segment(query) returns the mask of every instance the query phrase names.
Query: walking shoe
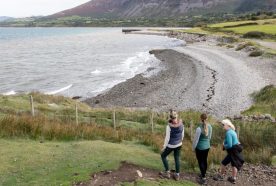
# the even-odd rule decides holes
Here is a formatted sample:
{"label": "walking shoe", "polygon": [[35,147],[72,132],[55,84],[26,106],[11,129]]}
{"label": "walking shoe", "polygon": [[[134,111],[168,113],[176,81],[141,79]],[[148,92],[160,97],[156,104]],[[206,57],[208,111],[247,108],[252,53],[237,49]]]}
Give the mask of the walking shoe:
{"label": "walking shoe", "polygon": [[159,175],[160,177],[170,179],[170,171],[163,171],[159,172]]}
{"label": "walking shoe", "polygon": [[218,181],[223,181],[224,179],[224,177],[220,174],[218,174],[214,176],[213,179],[213,180]]}
{"label": "walking shoe", "polygon": [[233,184],[237,183],[236,182],[236,179],[232,177],[228,177],[228,179],[227,180]]}
{"label": "walking shoe", "polygon": [[176,181],[179,181],[180,177],[179,173],[175,173],[174,172],[173,177]]}
{"label": "walking shoe", "polygon": [[202,185],[206,185],[207,184],[207,180],[206,177],[202,177],[201,179],[201,183]]}

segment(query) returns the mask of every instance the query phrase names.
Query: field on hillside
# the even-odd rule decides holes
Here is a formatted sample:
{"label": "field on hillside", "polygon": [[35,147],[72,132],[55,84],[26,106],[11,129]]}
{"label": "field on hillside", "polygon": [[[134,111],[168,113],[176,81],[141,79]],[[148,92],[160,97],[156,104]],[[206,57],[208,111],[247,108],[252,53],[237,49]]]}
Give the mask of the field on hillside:
{"label": "field on hillside", "polygon": [[[159,153],[164,139],[164,133],[168,118],[167,113],[159,113],[149,110],[138,110],[122,108],[110,109],[93,109],[84,104],[69,98],[41,95],[36,92],[33,96],[36,114],[33,118],[30,113],[29,95],[5,96],[0,97],[1,112],[0,117],[0,162],[0,185],[50,185],[68,185],[89,179],[91,174],[99,171],[118,168],[120,161],[126,161],[156,170],[162,169]],[[275,162],[276,146],[276,137],[275,124],[268,121],[251,122],[233,121],[238,129],[241,142],[245,148],[243,152],[247,162],[255,164],[260,163],[270,165]],[[193,111],[183,111],[178,113],[185,123],[185,137],[182,149],[181,166],[184,171],[198,172],[197,163],[194,153],[191,149],[191,142],[199,119],[200,113]],[[254,94],[255,104],[244,114],[260,114],[269,113],[275,116],[275,87],[269,86]],[[210,117],[209,121],[213,127],[212,148],[210,152],[208,161],[211,168],[218,166],[225,153],[220,149],[225,133],[221,127],[214,118]],[[75,109],[75,104],[79,105],[79,122],[76,124]],[[152,183],[142,181],[140,185],[152,185]],[[159,185],[171,184],[160,181]],[[115,112],[116,119],[112,118]]]}
{"label": "field on hillside", "polygon": [[[266,20],[247,21],[225,22],[216,24],[212,24],[200,27],[195,27],[190,29],[182,30],[178,30],[181,32],[212,35],[227,36],[233,37],[233,33],[234,34],[241,37],[241,38],[245,36],[245,34],[252,32],[260,32],[264,34],[257,37],[259,38],[256,39],[262,39],[275,40],[276,34],[276,19],[264,19]],[[252,39],[256,36],[252,35]]]}
{"label": "field on hillside", "polygon": [[208,27],[215,28],[219,28],[234,27],[246,25],[251,25],[249,24],[255,25],[253,24],[258,25],[267,25],[265,24],[275,25],[276,23],[276,19],[263,19],[265,20],[261,20],[251,21],[252,20],[246,21],[240,21],[230,22],[226,22],[214,24],[208,25]]}
{"label": "field on hillside", "polygon": [[[0,185],[27,185],[71,185],[83,181],[89,181],[91,173],[94,173],[106,170],[113,170],[117,169],[122,161],[126,161],[132,163],[157,170],[162,170],[162,167],[159,154],[154,153],[149,147],[133,143],[127,143],[117,144],[100,141],[86,141],[64,142],[48,142],[40,143],[39,141],[16,139],[18,140],[10,140],[0,139],[0,162]],[[194,184],[187,182],[182,182],[183,185],[194,185]]]}
{"label": "field on hillside", "polygon": [[269,19],[265,20],[247,21],[228,22],[216,24],[208,25],[206,29],[208,30],[208,28],[211,29],[216,32],[226,32],[226,33],[230,31],[236,34],[244,35],[245,34],[251,32],[261,32],[265,34],[267,34],[267,36],[262,36],[265,37],[267,40],[270,36],[272,40],[274,36],[275,38],[276,32],[276,19]]}
{"label": "field on hillside", "polygon": [[245,26],[229,28],[225,28],[222,30],[231,31],[232,31],[239,34],[244,34],[249,32],[258,31],[263,32],[267,34],[275,35],[276,33],[276,24],[274,25],[259,25]]}

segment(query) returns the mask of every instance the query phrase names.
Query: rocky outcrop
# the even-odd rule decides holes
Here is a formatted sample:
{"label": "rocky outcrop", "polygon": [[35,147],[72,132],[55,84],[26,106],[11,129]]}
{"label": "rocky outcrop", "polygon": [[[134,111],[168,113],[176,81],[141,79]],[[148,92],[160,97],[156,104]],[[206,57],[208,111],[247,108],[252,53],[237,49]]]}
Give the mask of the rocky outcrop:
{"label": "rocky outcrop", "polygon": [[231,119],[235,120],[246,121],[252,122],[261,121],[269,121],[273,123],[276,123],[276,121],[274,117],[270,114],[261,114],[259,115],[236,115]]}

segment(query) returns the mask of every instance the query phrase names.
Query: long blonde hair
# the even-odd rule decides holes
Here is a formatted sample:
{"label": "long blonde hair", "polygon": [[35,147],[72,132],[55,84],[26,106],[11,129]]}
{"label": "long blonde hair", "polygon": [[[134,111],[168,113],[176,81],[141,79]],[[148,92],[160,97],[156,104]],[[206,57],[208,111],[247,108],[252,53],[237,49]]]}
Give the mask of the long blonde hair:
{"label": "long blonde hair", "polygon": [[207,118],[207,114],[203,113],[203,115],[202,113],[200,117],[203,124],[205,137],[206,136],[208,136],[208,126],[206,122]]}

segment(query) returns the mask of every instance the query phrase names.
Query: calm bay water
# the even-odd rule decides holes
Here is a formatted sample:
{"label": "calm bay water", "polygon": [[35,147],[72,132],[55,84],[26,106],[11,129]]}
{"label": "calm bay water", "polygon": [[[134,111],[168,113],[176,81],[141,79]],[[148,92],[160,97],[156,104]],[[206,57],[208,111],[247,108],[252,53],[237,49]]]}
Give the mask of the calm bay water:
{"label": "calm bay water", "polygon": [[183,43],[179,40],[158,36],[127,34],[123,34],[120,28],[0,28],[0,94],[13,94],[23,92],[38,91],[49,94],[60,94],[71,97],[73,96],[92,97],[137,74],[146,72],[149,67],[159,68],[159,61],[147,52],[152,49],[174,47]]}

